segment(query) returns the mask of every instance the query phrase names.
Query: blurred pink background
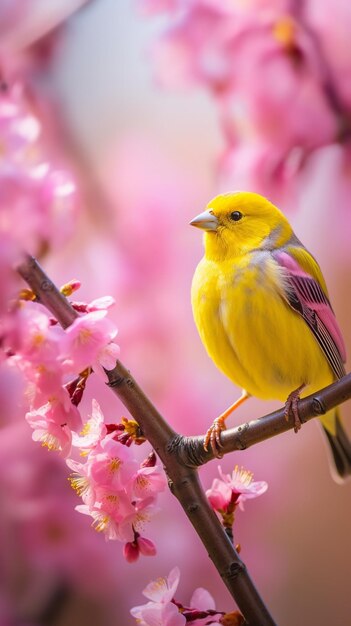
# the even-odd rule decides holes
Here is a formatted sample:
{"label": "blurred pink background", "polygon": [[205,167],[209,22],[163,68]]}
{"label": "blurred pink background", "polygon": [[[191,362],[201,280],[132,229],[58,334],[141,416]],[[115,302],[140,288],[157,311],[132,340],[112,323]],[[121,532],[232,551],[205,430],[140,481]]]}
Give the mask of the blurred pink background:
{"label": "blurred pink background", "polygon": [[[237,397],[238,390],[218,372],[205,353],[192,320],[190,290],[192,275],[203,250],[200,236],[188,223],[217,192],[254,185],[251,177],[239,167],[231,169],[231,150],[219,121],[218,108],[213,93],[195,84],[192,89],[163,90],[154,78],[153,45],[168,22],[164,16],[143,16],[134,3],[101,0],[89,3],[67,21],[50,65],[29,74],[37,97],[49,103],[51,122],[58,117],[60,149],[80,180],[81,207],[73,233],[41,262],[57,285],[75,277],[83,282],[78,298],[86,301],[109,293],[117,302],[112,314],[118,326],[122,360],[173,427],[186,435],[203,433],[215,416]],[[107,542],[90,528],[90,520],[72,510],[79,501],[67,483],[67,469],[58,457],[33,442],[17,399],[21,397],[21,380],[13,373],[4,370],[1,383],[0,486],[0,626],[131,625],[130,607],[143,603],[142,590],[151,579],[167,574],[176,564],[182,570],[177,598],[186,605],[195,587],[207,587],[220,610],[232,610],[232,601],[202,547],[170,493],[160,496],[161,509],[146,533],[157,545],[158,555],[130,565],[122,557],[120,543]],[[237,463],[254,472],[255,479],[269,481],[268,492],[237,515],[234,532],[251,575],[278,625],[344,626],[350,622],[351,604],[349,589],[351,546],[350,541],[351,483],[338,487],[330,477],[326,448],[318,423],[311,421],[296,435],[291,432],[243,452],[227,456],[221,463],[228,473]],[[314,147],[295,184],[283,192],[271,181],[272,196],[287,211],[296,233],[321,264],[348,348],[351,353],[350,234],[351,168],[345,157],[347,148],[330,141]],[[108,421],[119,420],[127,411],[99,380],[91,380],[83,402],[88,411],[93,397],[98,398]],[[263,415],[279,405],[251,400],[235,415],[232,424]],[[201,469],[202,482],[207,489],[217,473],[216,461]],[[341,408],[346,424],[351,419],[349,402]],[[269,195],[269,185],[262,189],[256,179],[256,188]],[[330,12],[330,1],[322,9]],[[219,169],[220,154],[225,166]]]}

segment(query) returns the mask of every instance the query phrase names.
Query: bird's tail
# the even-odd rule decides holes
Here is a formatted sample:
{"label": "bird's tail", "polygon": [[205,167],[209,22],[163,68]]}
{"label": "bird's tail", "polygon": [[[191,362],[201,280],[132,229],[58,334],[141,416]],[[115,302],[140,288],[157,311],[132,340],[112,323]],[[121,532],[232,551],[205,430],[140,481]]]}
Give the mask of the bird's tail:
{"label": "bird's tail", "polygon": [[[351,476],[351,443],[343,427],[338,408],[335,411],[335,434],[332,434],[324,425],[323,428],[328,440],[332,454],[334,465],[332,472],[333,477],[338,482],[342,482],[349,476]],[[333,471],[335,467],[336,473]]]}

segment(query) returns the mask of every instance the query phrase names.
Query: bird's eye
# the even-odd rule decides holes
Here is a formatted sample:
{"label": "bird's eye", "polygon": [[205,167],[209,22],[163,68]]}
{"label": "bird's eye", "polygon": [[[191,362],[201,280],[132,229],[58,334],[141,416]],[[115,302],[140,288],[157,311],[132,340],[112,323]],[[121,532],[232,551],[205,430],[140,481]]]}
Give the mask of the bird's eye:
{"label": "bird's eye", "polygon": [[243,216],[243,214],[239,211],[233,211],[230,215],[230,219],[234,221],[239,221]]}

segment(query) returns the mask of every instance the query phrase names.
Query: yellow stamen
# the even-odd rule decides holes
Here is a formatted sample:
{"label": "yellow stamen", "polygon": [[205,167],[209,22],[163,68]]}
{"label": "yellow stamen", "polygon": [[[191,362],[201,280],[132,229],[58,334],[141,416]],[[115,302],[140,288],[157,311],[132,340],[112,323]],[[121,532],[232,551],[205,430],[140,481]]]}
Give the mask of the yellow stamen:
{"label": "yellow stamen", "polygon": [[114,473],[119,470],[120,466],[121,466],[122,462],[119,458],[115,457],[113,458],[112,458],[109,464],[109,471],[112,473]]}
{"label": "yellow stamen", "polygon": [[80,433],[80,436],[84,436],[88,434],[91,430],[91,424],[88,422],[86,422],[83,427]]}
{"label": "yellow stamen", "polygon": [[45,340],[45,336],[43,334],[39,333],[38,333],[33,336],[33,346],[36,347],[40,347],[44,341]]}
{"label": "yellow stamen", "polygon": [[134,441],[138,443],[142,443],[145,439],[142,435],[141,430],[139,425],[135,420],[122,417],[122,423],[124,427],[124,432],[128,434]]}
{"label": "yellow stamen", "polygon": [[153,581],[149,584],[148,588],[153,591],[157,591],[164,588],[164,587],[168,587],[166,578],[160,577],[159,578]]}
{"label": "yellow stamen", "polygon": [[291,16],[288,15],[283,17],[276,22],[273,27],[273,34],[276,40],[284,46],[285,48],[289,49],[293,48],[296,42],[296,24],[294,20]]}
{"label": "yellow stamen", "polygon": [[76,492],[81,498],[84,494],[86,494],[89,489],[89,483],[88,479],[78,474],[73,474],[72,476],[68,478],[69,481],[71,486]]}
{"label": "yellow stamen", "polygon": [[115,504],[117,503],[119,499],[117,495],[113,494],[111,494],[107,496],[106,495],[105,499],[110,502]]}
{"label": "yellow stamen", "polygon": [[235,480],[239,480],[241,484],[245,486],[249,486],[251,483],[253,479],[253,473],[247,470],[242,467],[240,469],[238,465],[236,465],[234,469],[234,478]]}
{"label": "yellow stamen", "polygon": [[32,290],[28,288],[25,288],[21,290],[19,294],[19,299],[27,301],[32,301],[36,299],[36,295],[35,294]]}
{"label": "yellow stamen", "polygon": [[95,518],[92,524],[90,525],[98,532],[103,532],[106,528],[109,522],[109,517],[107,516],[102,515],[100,516]]}
{"label": "yellow stamen", "polygon": [[149,522],[149,517],[146,513],[142,512],[138,512],[135,518],[133,525],[136,530],[138,530],[142,529],[145,523]]}
{"label": "yellow stamen", "polygon": [[86,328],[84,328],[80,330],[79,335],[79,341],[83,344],[88,343],[92,334],[91,330]]}
{"label": "yellow stamen", "polygon": [[139,475],[136,480],[136,483],[140,489],[144,489],[145,490],[149,488],[150,484],[150,480],[143,475]]}
{"label": "yellow stamen", "polygon": [[46,433],[47,434],[44,434],[40,440],[41,442],[42,447],[46,447],[49,451],[57,450],[61,449],[58,441],[57,438],[50,434]]}

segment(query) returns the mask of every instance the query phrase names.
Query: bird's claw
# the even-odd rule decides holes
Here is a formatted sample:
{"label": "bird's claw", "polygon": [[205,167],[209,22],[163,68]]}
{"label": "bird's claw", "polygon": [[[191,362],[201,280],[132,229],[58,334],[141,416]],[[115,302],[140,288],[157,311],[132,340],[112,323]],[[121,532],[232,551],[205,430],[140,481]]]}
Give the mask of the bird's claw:
{"label": "bird's claw", "polygon": [[223,446],[221,442],[221,432],[226,429],[225,422],[223,418],[220,417],[215,419],[213,423],[206,433],[204,443],[204,448],[206,452],[208,449],[208,445],[210,444],[213,455],[217,458],[222,458],[223,454],[219,451]]}
{"label": "bird's claw", "polygon": [[300,395],[301,390],[306,386],[302,384],[299,388],[290,393],[286,401],[284,411],[285,420],[289,420],[290,413],[292,413],[294,420],[294,432],[296,433],[302,428],[302,424],[299,413],[298,407],[298,403],[300,399]]}

